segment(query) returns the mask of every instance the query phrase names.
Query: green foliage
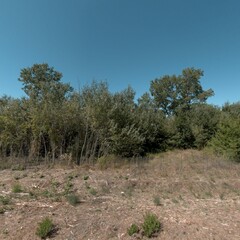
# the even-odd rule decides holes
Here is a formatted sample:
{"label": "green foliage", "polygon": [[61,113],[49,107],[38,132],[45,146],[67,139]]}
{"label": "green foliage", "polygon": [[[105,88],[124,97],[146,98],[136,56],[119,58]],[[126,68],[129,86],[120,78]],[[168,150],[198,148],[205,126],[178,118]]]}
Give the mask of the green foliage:
{"label": "green foliage", "polygon": [[161,201],[159,196],[154,196],[153,201],[155,205],[156,206],[160,206],[161,205]]}
{"label": "green foliage", "polygon": [[220,109],[211,105],[205,104],[194,104],[191,108],[190,115],[190,119],[189,123],[192,131],[192,133],[195,139],[194,146],[200,149],[204,148],[207,144],[210,139],[214,136],[218,128],[218,126],[220,119],[221,114]]}
{"label": "green foliage", "polygon": [[109,167],[111,167],[114,162],[116,158],[115,156],[110,154],[111,155],[103,156],[97,159],[97,163],[98,167],[102,170],[107,169]]}
{"label": "green foliage", "polygon": [[149,238],[153,236],[160,231],[162,226],[156,215],[149,213],[147,213],[144,218],[144,222],[142,226],[145,237],[146,235]]}
{"label": "green foliage", "polygon": [[218,130],[215,135],[211,140],[208,145],[217,153],[229,158],[229,159],[234,160],[240,162],[240,117],[234,117],[228,114],[227,115],[223,115],[219,125]]}
{"label": "green foliage", "polygon": [[130,237],[131,236],[134,234],[139,232],[140,231],[139,227],[135,224],[132,224],[128,230],[127,231]]}
{"label": "green foliage", "polygon": [[67,195],[66,198],[69,203],[73,206],[75,206],[79,203],[80,203],[79,197],[78,196],[74,194],[69,194],[71,195]]}
{"label": "green foliage", "polygon": [[172,76],[167,75],[153,81],[151,81],[151,85],[150,90],[153,97],[158,107],[162,109],[166,115],[171,115],[175,113],[177,109],[181,108],[185,109],[189,109],[190,105],[194,103],[205,102],[207,98],[213,95],[213,91],[211,89],[204,91],[200,83],[200,79],[203,75],[203,71],[201,69],[187,68],[183,70],[181,75],[177,76],[174,75]]}
{"label": "green foliage", "polygon": [[89,192],[91,195],[96,196],[97,194],[97,193],[96,189],[90,187]]}
{"label": "green foliage", "polygon": [[89,178],[88,174],[87,176],[86,174],[83,178],[84,181],[88,180]]}
{"label": "green foliage", "polygon": [[[199,69],[189,68],[184,69],[180,75],[164,76],[151,82],[150,90],[151,94],[145,93],[140,97],[136,104],[134,91],[130,86],[120,92],[110,93],[107,82],[96,82],[84,87],[79,92],[73,91],[71,85],[61,82],[62,74],[45,63],[21,69],[19,80],[22,84],[27,97],[16,99],[6,96],[0,97],[0,156],[3,160],[0,168],[6,168],[11,164],[15,170],[21,170],[27,166],[27,162],[37,164],[42,161],[48,164],[54,163],[58,160],[65,159],[69,165],[74,161],[78,164],[86,163],[91,164],[97,163],[103,170],[115,161],[112,156],[116,157],[118,161],[124,161],[124,158],[143,156],[149,153],[160,152],[175,148],[195,148],[202,149],[210,143],[217,153],[225,154],[230,158],[238,159],[238,119],[240,115],[240,104],[225,104],[222,110],[222,116],[228,116],[230,120],[223,120],[219,123],[221,113],[220,109],[205,103],[208,98],[213,95],[213,90],[203,90],[200,80],[203,75],[203,71]],[[24,165],[14,161],[20,157],[25,159]],[[71,190],[71,186],[65,186],[67,195]]]}
{"label": "green foliage", "polygon": [[10,202],[10,198],[7,196],[0,196],[0,202],[4,205],[8,205]]}
{"label": "green foliage", "polygon": [[190,123],[191,120],[189,115],[189,111],[179,110],[177,115],[173,116],[170,123],[171,135],[169,143],[169,145],[174,147],[175,148],[179,148],[184,149],[191,148],[195,145],[194,144],[195,139],[191,128]]}
{"label": "green foliage", "polygon": [[138,128],[137,129],[134,125],[123,127],[125,128],[119,129],[118,125],[115,125],[110,129],[111,133],[110,144],[111,148],[111,152],[114,154],[119,155],[123,157],[129,157],[138,156],[142,154],[143,153],[142,144],[144,140],[144,139],[141,135]]}
{"label": "green foliage", "polygon": [[40,237],[42,239],[44,239],[51,235],[52,231],[53,231],[54,227],[52,220],[47,217],[43,219],[38,225],[38,227],[36,231],[36,235]]}
{"label": "green foliage", "polygon": [[23,191],[22,186],[18,183],[17,183],[13,185],[12,190],[13,193],[21,193]]}

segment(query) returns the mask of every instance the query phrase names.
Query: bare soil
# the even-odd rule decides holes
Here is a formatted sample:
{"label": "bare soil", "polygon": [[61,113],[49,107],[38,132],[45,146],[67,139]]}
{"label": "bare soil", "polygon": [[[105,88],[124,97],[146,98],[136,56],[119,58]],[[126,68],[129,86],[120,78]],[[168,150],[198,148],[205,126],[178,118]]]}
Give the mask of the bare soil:
{"label": "bare soil", "polygon": [[[40,167],[31,168],[22,171],[4,170],[0,171],[0,239],[23,240],[29,240],[40,239],[35,233],[39,222],[46,217],[51,218],[55,226],[54,231],[49,239],[69,240],[126,239],[148,239],[140,233],[130,237],[126,230],[134,223],[141,227],[144,219],[144,215],[148,212],[156,214],[162,225],[162,229],[154,239],[191,239],[240,240],[240,164],[229,162],[202,152],[189,151],[175,151],[156,156],[146,163],[138,162],[101,170],[96,167],[76,167],[72,168],[60,166],[52,168]],[[69,193],[79,197],[79,203],[74,206],[70,204],[66,197]],[[18,183],[22,188],[22,192],[18,193],[12,192]]]}

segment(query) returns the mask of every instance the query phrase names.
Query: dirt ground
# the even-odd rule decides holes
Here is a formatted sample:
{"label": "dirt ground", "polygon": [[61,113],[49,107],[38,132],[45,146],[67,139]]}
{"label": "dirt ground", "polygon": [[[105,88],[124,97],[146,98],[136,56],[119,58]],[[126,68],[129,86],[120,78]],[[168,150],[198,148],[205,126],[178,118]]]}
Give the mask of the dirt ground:
{"label": "dirt ground", "polygon": [[[30,168],[22,171],[18,170],[1,170],[0,175],[0,239],[23,240],[29,240],[40,239],[35,233],[39,222],[46,217],[52,218],[55,228],[49,239],[69,240],[142,239],[148,239],[140,234],[129,237],[127,230],[133,223],[141,227],[146,213],[155,213],[162,224],[162,229],[154,239],[190,239],[240,240],[240,164],[225,161],[202,152],[189,151],[175,151],[159,155],[144,164],[139,162],[124,165],[120,167],[113,167],[103,170],[96,167],[56,167],[52,168],[40,167]],[[73,194],[79,198],[79,202],[74,207],[67,199],[68,194]]]}

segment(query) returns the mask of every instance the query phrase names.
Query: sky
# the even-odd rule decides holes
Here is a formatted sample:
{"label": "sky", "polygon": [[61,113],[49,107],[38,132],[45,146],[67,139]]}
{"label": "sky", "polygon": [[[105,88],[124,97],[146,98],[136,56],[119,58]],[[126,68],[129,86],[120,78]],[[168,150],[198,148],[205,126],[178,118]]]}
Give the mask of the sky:
{"label": "sky", "polygon": [[231,103],[239,101],[240,79],[240,0],[235,0],[96,0],[0,0],[0,96],[6,95],[14,97],[24,97],[21,84],[18,80],[21,69],[31,66],[36,63],[47,63],[56,70],[63,73],[62,81],[69,83],[77,90],[94,81],[107,81],[112,92],[121,91],[130,85],[136,92],[136,99],[149,89],[151,80],[167,75],[179,75],[184,68],[190,67],[199,68],[204,71],[204,75],[201,79],[201,83],[204,89],[212,88],[215,93],[214,97],[209,98],[208,103],[221,106],[227,101]]}

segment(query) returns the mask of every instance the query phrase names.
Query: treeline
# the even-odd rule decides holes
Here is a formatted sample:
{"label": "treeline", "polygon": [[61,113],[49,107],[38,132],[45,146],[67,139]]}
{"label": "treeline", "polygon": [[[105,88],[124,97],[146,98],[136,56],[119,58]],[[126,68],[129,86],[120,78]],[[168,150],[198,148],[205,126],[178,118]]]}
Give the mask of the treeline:
{"label": "treeline", "polygon": [[227,104],[222,108],[206,104],[207,99],[214,94],[211,89],[204,91],[200,83],[200,79],[203,75],[203,71],[199,69],[189,68],[183,70],[180,76],[164,76],[150,82],[150,93],[143,94],[136,102],[134,90],[130,87],[116,93],[111,93],[106,82],[94,82],[77,92],[68,84],[61,82],[62,74],[46,64],[36,64],[29,68],[25,68],[21,70],[19,79],[27,96],[19,99],[4,96],[0,98],[0,154],[2,158],[8,157],[27,158],[33,161],[40,161],[55,162],[64,157],[68,157],[78,164],[85,162],[93,162],[100,157],[112,154],[125,157],[143,156],[148,153],[164,151],[176,148],[184,149],[191,148],[201,149],[208,146],[218,153],[235,160],[240,160],[240,104]]}

